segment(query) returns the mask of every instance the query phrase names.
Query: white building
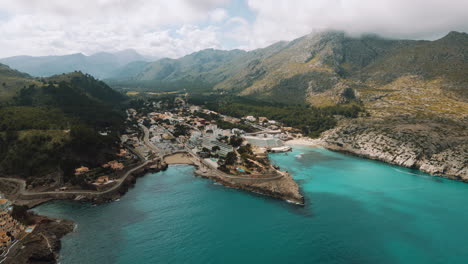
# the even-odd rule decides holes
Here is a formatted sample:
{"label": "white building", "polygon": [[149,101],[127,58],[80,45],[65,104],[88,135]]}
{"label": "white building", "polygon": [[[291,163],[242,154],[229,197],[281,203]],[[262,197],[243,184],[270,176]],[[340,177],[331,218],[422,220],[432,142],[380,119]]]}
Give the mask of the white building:
{"label": "white building", "polygon": [[221,156],[226,156],[228,153],[233,151],[233,147],[229,145],[209,138],[205,138],[202,142],[202,147],[209,149],[211,151],[214,146],[217,146],[221,149],[216,152],[216,153]]}
{"label": "white building", "polygon": [[247,121],[254,122],[256,121],[256,118],[253,116],[246,116],[245,118]]}

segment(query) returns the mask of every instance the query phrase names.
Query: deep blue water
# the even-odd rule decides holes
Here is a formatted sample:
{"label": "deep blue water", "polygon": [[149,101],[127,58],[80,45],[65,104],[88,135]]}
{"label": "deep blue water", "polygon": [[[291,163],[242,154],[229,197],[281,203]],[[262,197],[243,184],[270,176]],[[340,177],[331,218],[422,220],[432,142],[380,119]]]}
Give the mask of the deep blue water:
{"label": "deep blue water", "polygon": [[[276,200],[216,185],[212,181],[194,177],[192,166],[171,166],[167,171],[148,175],[138,180],[136,187],[123,196],[120,201],[98,206],[69,202],[51,202],[34,209],[39,213],[51,216],[76,220],[78,226],[77,231],[64,237],[60,263],[305,263],[444,263],[468,263],[468,184],[430,176],[416,171],[315,148],[300,147],[287,154],[272,154],[271,159],[285,170],[289,171],[299,183],[306,198],[306,207],[300,207]],[[302,152],[302,158],[295,157]]]}

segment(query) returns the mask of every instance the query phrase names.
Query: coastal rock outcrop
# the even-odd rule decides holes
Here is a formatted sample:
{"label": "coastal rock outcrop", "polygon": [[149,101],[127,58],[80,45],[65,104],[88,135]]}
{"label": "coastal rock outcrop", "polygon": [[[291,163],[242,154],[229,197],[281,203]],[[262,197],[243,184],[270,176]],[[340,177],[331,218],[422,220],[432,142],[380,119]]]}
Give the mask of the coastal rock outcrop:
{"label": "coastal rock outcrop", "polygon": [[291,175],[283,172],[281,177],[270,179],[248,179],[223,177],[212,171],[205,171],[197,170],[196,175],[213,180],[220,183],[225,186],[248,191],[268,196],[286,201],[292,203],[300,205],[304,205],[304,198],[300,191],[298,184],[294,180]]}
{"label": "coastal rock outcrop", "polygon": [[61,238],[74,230],[74,225],[73,221],[55,219],[42,216],[35,216],[36,226],[34,231],[19,242],[19,245],[12,249],[3,263],[8,264],[19,264],[26,263],[30,264],[41,263],[58,263],[59,252],[61,248]]}
{"label": "coastal rock outcrop", "polygon": [[455,124],[427,122],[408,122],[362,121],[352,123],[350,122],[343,124],[332,130],[325,132],[322,137],[325,147],[334,150],[352,153],[360,156],[406,167],[418,169],[431,174],[468,182],[468,132],[464,126]]}

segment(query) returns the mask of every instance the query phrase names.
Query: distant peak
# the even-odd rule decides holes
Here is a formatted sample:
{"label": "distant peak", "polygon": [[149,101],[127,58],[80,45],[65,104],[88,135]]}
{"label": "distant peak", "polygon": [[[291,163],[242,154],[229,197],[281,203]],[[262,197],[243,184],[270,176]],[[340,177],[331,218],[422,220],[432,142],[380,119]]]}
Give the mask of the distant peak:
{"label": "distant peak", "polygon": [[441,39],[450,40],[468,40],[468,34],[463,32],[451,31],[446,35],[446,36]]}

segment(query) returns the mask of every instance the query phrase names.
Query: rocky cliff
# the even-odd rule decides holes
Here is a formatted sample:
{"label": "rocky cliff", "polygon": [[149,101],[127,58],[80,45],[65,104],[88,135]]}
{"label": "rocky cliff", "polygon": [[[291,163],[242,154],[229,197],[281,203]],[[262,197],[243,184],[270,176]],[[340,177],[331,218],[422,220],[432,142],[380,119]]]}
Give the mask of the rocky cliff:
{"label": "rocky cliff", "polygon": [[362,120],[355,122],[345,122],[336,128],[323,134],[322,138],[326,147],[334,150],[352,153],[360,156],[406,167],[418,169],[431,174],[468,182],[468,133],[465,126],[454,123],[415,122],[409,121],[396,123],[392,120],[378,121],[367,121]]}

